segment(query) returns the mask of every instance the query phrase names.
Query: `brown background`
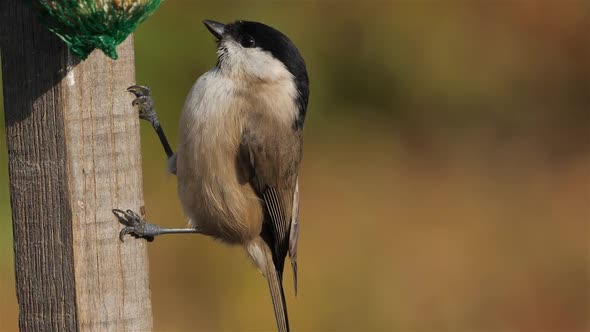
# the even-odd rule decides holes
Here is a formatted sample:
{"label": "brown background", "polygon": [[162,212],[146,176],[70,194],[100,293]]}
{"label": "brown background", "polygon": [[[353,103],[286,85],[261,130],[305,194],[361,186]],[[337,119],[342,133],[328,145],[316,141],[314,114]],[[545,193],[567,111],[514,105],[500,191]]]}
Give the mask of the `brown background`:
{"label": "brown background", "polygon": [[[587,1],[310,1],[298,2],[226,1],[206,3],[181,1],[165,1],[157,13],[136,32],[137,82],[151,87],[162,122],[173,143],[184,97],[195,79],[215,63],[215,44],[201,22],[205,18],[226,22],[239,18],[265,22],[288,34],[299,47],[308,64],[312,92],[306,128],[301,187],[300,295],[294,299],[289,272],[285,280],[292,326],[299,331],[588,331],[590,240],[590,8]],[[265,282],[240,249],[228,247],[201,236],[161,237],[149,246],[155,329],[165,331],[274,330],[274,320]],[[151,128],[143,123],[142,134],[146,207],[149,219],[172,227],[186,225],[176,195],[176,179],[165,174],[165,157]],[[17,329],[6,152],[3,128],[0,132],[0,331]]]}

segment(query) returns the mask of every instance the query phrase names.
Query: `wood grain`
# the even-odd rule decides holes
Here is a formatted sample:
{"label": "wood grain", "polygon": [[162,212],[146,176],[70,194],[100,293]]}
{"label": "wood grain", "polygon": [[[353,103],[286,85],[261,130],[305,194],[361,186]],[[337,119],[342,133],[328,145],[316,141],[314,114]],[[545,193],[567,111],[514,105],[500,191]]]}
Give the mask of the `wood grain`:
{"label": "wood grain", "polygon": [[17,297],[19,304],[19,325],[22,331],[36,330],[61,331],[84,330],[149,331],[152,327],[147,251],[145,241],[130,239],[122,244],[117,237],[120,226],[110,211],[114,208],[128,208],[143,211],[141,160],[137,112],[130,106],[132,95],[124,90],[135,82],[133,42],[131,37],[118,48],[120,59],[114,62],[96,50],[81,64],[68,52],[63,43],[36,23],[30,10],[22,0],[1,0],[0,5],[1,47],[11,200],[13,223]]}
{"label": "wood grain", "polygon": [[[143,210],[140,153],[138,113],[131,107],[132,95],[126,91],[127,87],[135,83],[133,42],[131,37],[118,48],[119,60],[113,61],[99,52],[95,52],[69,72],[63,81],[67,87],[61,89],[64,99],[66,136],[70,177],[69,186],[72,204],[77,301],[87,305],[78,307],[78,324],[84,330],[98,328],[112,330],[151,330],[151,316],[147,256],[145,241],[129,239],[124,243],[118,241],[119,224],[113,221],[112,208],[128,208],[137,211]],[[101,313],[102,319],[97,319],[97,312]]]}

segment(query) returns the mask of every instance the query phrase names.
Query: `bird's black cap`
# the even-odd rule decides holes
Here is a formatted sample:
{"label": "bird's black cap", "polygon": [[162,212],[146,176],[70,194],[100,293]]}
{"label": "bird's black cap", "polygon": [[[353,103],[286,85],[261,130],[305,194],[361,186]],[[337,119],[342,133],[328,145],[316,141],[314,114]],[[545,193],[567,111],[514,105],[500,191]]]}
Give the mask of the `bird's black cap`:
{"label": "bird's black cap", "polygon": [[271,53],[277,59],[281,61],[294,77],[299,94],[297,102],[300,113],[299,118],[295,126],[301,128],[304,120],[309,97],[309,81],[305,63],[299,51],[289,38],[281,32],[267,25],[256,22],[240,20],[225,26],[223,34],[231,35],[237,42],[246,37],[254,38],[255,46]]}

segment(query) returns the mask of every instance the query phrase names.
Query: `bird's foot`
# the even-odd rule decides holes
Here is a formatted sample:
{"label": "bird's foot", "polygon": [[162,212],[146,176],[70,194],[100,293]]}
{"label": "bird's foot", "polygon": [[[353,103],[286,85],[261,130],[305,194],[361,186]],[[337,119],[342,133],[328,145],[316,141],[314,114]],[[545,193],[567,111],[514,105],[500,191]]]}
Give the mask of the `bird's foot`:
{"label": "bird's foot", "polygon": [[154,109],[154,102],[150,95],[150,88],[148,87],[137,85],[133,85],[126,90],[132,93],[137,97],[132,103],[133,106],[137,106],[139,111],[139,118],[150,122],[154,127],[158,121],[156,113]]}
{"label": "bird's foot", "polygon": [[171,158],[174,154],[163,131],[154,108],[154,102],[150,94],[150,88],[148,87],[137,85],[132,85],[127,90],[135,95],[136,99],[132,101],[132,105],[138,108],[139,114],[139,118],[150,122],[158,135],[168,158]]}
{"label": "bird's foot", "polygon": [[125,227],[120,231],[119,238],[123,243],[125,235],[129,234],[137,238],[144,238],[149,242],[153,241],[155,236],[159,234],[159,226],[154,224],[147,223],[143,218],[134,212],[130,210],[125,211],[117,209],[113,209],[112,211],[118,219]]}

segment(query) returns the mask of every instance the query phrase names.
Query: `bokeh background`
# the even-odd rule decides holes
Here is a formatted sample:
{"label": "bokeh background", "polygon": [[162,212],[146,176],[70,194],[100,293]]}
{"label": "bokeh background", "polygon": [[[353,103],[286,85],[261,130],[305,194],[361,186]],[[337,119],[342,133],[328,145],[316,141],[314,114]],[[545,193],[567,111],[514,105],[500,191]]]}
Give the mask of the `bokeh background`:
{"label": "bokeh background", "polygon": [[[294,298],[290,270],[285,280],[292,327],[300,331],[590,331],[590,2],[582,0],[464,1],[201,1],[167,1],[136,33],[137,82],[152,87],[161,120],[173,143],[184,97],[194,81],[216,63],[214,41],[200,22],[205,18],[228,22],[238,18],[265,22],[285,32],[298,46],[307,61],[312,90],[305,132],[304,158],[301,173],[300,294]],[[271,331],[275,325],[266,283],[239,248],[230,248],[202,236],[161,237],[149,246],[155,329],[159,331]],[[165,157],[150,126],[142,124],[143,165],[146,208],[149,219],[172,227],[186,224],[176,197],[176,179],[165,174]],[[0,138],[0,331],[17,330],[17,321],[5,139],[3,131]]]}

